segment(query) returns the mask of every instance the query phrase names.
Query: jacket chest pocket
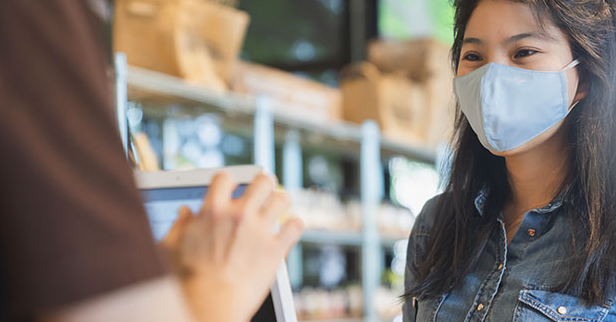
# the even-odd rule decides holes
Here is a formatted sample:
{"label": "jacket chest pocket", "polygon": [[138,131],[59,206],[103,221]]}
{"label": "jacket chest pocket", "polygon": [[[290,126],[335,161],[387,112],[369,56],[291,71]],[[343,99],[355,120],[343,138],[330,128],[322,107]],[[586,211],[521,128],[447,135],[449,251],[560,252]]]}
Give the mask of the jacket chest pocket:
{"label": "jacket chest pocket", "polygon": [[513,322],[549,322],[553,321],[560,322],[600,322],[604,320],[608,313],[610,308],[611,302],[605,305],[588,305],[582,300],[576,297],[567,295],[540,290],[521,290],[514,314]]}

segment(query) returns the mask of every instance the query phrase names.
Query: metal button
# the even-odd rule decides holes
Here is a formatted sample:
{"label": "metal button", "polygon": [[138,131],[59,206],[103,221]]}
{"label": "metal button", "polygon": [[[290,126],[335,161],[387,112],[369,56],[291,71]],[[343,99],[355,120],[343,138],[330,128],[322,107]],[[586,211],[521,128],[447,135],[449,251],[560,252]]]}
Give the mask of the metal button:
{"label": "metal button", "polygon": [[562,315],[565,315],[567,312],[567,308],[564,306],[559,306],[557,309],[558,313]]}
{"label": "metal button", "polygon": [[527,233],[530,237],[534,237],[536,233],[537,232],[533,229],[529,229],[528,228]]}
{"label": "metal button", "polygon": [[498,270],[501,270],[503,268],[503,264],[502,263],[498,266]]}
{"label": "metal button", "polygon": [[484,305],[480,303],[477,307],[478,312],[479,311],[483,310],[484,306]]}

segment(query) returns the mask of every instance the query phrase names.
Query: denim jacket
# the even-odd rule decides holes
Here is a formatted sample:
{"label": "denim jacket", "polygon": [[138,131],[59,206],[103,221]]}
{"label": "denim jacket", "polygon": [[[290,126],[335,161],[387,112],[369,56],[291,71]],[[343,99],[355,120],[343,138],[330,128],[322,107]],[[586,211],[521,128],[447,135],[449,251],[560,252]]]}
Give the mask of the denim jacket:
{"label": "denim jacket", "polygon": [[[569,223],[565,216],[559,211],[563,202],[561,195],[545,207],[528,211],[511,242],[507,244],[506,233],[501,215],[498,219],[500,225],[492,233],[475,269],[466,276],[461,286],[435,299],[406,300],[403,307],[403,322],[451,322],[455,321],[474,322],[500,322],[504,321],[523,322],[531,321],[586,322],[616,322],[616,310],[615,297],[610,295],[607,303],[591,306],[581,299],[568,295],[552,292],[559,267],[566,264],[565,258],[570,250]],[[405,283],[406,292],[412,289],[416,282],[415,269],[418,264],[417,258],[423,258],[422,253],[426,251],[436,204],[441,195],[429,201],[417,218],[408,243]],[[481,216],[486,194],[482,193],[475,200],[477,211]]]}

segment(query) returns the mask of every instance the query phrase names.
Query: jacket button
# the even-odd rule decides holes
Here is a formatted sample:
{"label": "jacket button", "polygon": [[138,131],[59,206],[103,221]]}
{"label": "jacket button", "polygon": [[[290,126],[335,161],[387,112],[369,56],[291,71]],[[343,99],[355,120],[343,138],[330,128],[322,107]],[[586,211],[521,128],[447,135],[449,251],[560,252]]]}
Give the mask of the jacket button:
{"label": "jacket button", "polygon": [[562,315],[565,315],[567,312],[567,308],[564,306],[559,306],[557,309],[558,313]]}
{"label": "jacket button", "polygon": [[480,303],[477,308],[478,312],[479,311],[483,310],[484,306],[484,305]]}
{"label": "jacket button", "polygon": [[528,228],[527,233],[530,237],[534,237],[536,233],[537,232],[533,229],[529,229]]}

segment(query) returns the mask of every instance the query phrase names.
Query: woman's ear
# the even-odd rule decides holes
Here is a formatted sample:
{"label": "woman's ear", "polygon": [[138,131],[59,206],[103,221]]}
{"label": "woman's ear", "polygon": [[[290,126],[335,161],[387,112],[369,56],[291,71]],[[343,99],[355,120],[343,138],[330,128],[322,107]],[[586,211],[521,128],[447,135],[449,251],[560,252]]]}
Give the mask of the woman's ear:
{"label": "woman's ear", "polygon": [[586,97],[590,89],[590,86],[588,81],[588,77],[586,77],[587,73],[585,70],[580,70],[578,86],[576,93],[573,99],[573,104],[576,104]]}

